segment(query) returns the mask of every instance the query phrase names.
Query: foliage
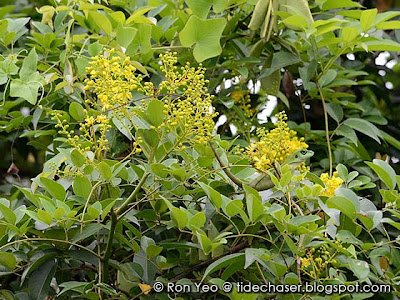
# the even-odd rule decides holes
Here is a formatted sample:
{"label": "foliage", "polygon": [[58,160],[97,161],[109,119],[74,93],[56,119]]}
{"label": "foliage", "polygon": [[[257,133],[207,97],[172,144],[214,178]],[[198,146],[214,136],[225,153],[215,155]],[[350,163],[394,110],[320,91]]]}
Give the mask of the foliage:
{"label": "foliage", "polygon": [[[349,0],[292,1],[218,0],[209,1],[115,0],[104,2],[62,0],[0,7],[0,86],[2,97],[0,109],[0,168],[7,170],[0,188],[0,243],[1,297],[8,299],[47,299],[52,298],[124,299],[158,297],[162,299],[212,297],[236,299],[279,298],[302,298],[301,294],[241,294],[235,288],[229,292],[222,291],[223,281],[284,284],[388,284],[398,297],[400,208],[400,177],[396,160],[400,147],[399,117],[396,90],[384,84],[384,79],[398,86],[399,11],[380,12]],[[157,281],[194,285],[200,282],[220,286],[218,293],[155,292],[152,286]],[[391,68],[376,68],[375,58],[386,55],[396,64]],[[330,297],[365,298],[378,295],[346,293]]]}

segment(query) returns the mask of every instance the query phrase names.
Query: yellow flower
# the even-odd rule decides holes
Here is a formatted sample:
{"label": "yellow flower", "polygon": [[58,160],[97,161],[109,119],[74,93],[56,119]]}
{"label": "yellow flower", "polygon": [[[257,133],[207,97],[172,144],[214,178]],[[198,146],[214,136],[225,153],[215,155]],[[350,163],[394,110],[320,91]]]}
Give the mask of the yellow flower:
{"label": "yellow flower", "polygon": [[343,182],[343,180],[339,177],[338,176],[338,172],[334,172],[331,178],[329,177],[328,173],[322,173],[320,176],[320,178],[324,183],[326,187],[326,188],[321,194],[321,196],[324,196],[331,197],[335,195],[335,193],[334,193],[336,189],[341,187]]}
{"label": "yellow flower", "polygon": [[[176,53],[167,52],[163,55],[160,55],[162,62],[160,69],[164,74],[166,79],[159,84],[158,92],[167,96],[163,97],[164,107],[163,111],[164,115],[164,120],[159,130],[169,130],[175,134],[181,143],[187,142],[191,144],[202,143],[207,143],[212,135],[212,131],[215,125],[213,118],[217,115],[212,105],[213,96],[209,94],[206,85],[209,81],[205,79],[205,68],[201,67],[195,68],[188,63],[179,69],[176,65],[177,61]],[[180,146],[183,150],[186,146]]]}
{"label": "yellow flower", "polygon": [[303,267],[308,268],[306,267],[310,266],[310,260],[307,258],[300,258],[302,266]]}
{"label": "yellow flower", "polygon": [[252,108],[251,105],[250,91],[237,90],[230,93],[230,97],[234,99],[235,101],[243,111],[246,117],[251,117],[257,112],[256,108]]}
{"label": "yellow flower", "polygon": [[92,57],[92,60],[86,70],[88,77],[85,81],[87,85],[86,90],[92,90],[97,96],[99,103],[89,101],[92,105],[107,109],[128,104],[132,100],[132,96],[131,92],[139,85],[142,80],[142,76],[133,73],[137,70],[131,64],[129,59],[122,60],[119,56],[111,56],[116,51],[112,49],[108,51],[108,58],[103,55]]}
{"label": "yellow flower", "polygon": [[[135,74],[136,69],[132,65],[129,58],[122,59],[112,54],[115,50],[111,49],[107,57],[103,55],[93,57],[90,65],[86,70],[88,77],[85,81],[87,85],[85,90],[90,90],[97,95],[97,100],[87,100],[86,103],[103,111],[110,110],[111,115],[123,123],[123,119],[128,118],[132,122],[131,126],[135,126],[131,115],[136,112],[130,108],[133,99],[132,92],[144,94],[142,101],[136,101],[135,110],[142,112],[146,111],[150,102],[154,99],[162,101],[164,105],[163,114],[163,122],[156,128],[151,127],[158,132],[159,136],[163,136],[167,133],[173,133],[176,137],[177,144],[183,143],[195,144],[200,143],[207,143],[211,137],[214,124],[213,118],[217,115],[212,106],[213,96],[209,94],[206,85],[209,81],[205,79],[205,69],[201,67],[195,68],[188,63],[183,67],[178,69],[176,53],[168,52],[160,56],[162,64],[160,68],[166,79],[160,83],[157,90],[151,82],[144,82],[143,76]],[[180,148],[185,147],[181,144]]]}
{"label": "yellow flower", "polygon": [[85,122],[87,126],[91,126],[94,125],[95,121],[94,117],[92,116],[88,116],[85,118]]}
{"label": "yellow flower", "polygon": [[259,142],[253,143],[246,150],[245,155],[254,162],[255,167],[261,170],[267,170],[274,166],[273,165],[275,160],[281,164],[294,152],[300,149],[308,148],[308,145],[304,142],[304,138],[298,138],[295,130],[290,130],[286,122],[287,117],[284,111],[276,115],[279,121],[274,124],[275,128],[271,130],[269,130],[262,128],[257,129],[257,135],[259,138]]}

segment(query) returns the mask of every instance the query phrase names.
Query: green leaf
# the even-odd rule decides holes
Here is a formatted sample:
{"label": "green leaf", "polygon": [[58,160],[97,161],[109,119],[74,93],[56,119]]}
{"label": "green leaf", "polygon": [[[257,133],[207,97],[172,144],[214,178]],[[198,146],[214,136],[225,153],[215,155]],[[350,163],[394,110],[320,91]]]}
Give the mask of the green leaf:
{"label": "green leaf", "polygon": [[25,82],[19,79],[14,79],[11,81],[10,88],[10,96],[15,97],[20,97],[28,101],[30,104],[35,105],[37,101],[37,97],[39,88],[43,85],[41,85],[42,78],[38,75],[32,74],[32,80],[27,82]]}
{"label": "green leaf", "polygon": [[90,56],[95,56],[99,54],[100,54],[100,53],[103,48],[103,47],[98,41],[94,43],[93,43],[88,46],[88,52]]}
{"label": "green leaf", "polygon": [[373,24],[378,11],[375,7],[374,9],[363,10],[361,14],[360,21],[361,29],[364,31],[362,32],[367,32],[371,27]]}
{"label": "green leaf", "polygon": [[307,216],[298,216],[291,218],[287,224],[288,231],[297,234],[301,234],[309,225],[314,224],[321,219],[319,216],[315,215],[311,215]]}
{"label": "green leaf", "polygon": [[30,275],[29,280],[28,286],[29,294],[32,297],[29,299],[41,300],[45,299],[49,293],[51,288],[50,284],[53,277],[56,271],[57,265],[56,259],[52,259],[45,262],[37,269]]}
{"label": "green leaf", "polygon": [[159,141],[159,137],[157,131],[153,129],[138,129],[137,132],[149,146],[154,148],[158,145]]}
{"label": "green leaf", "polygon": [[392,136],[381,130],[380,131],[380,132],[384,140],[396,148],[400,150],[400,141],[395,138]]}
{"label": "green leaf", "polygon": [[49,225],[52,223],[53,219],[51,215],[46,211],[39,209],[37,212],[39,218],[42,223]]}
{"label": "green leaf", "polygon": [[291,53],[286,51],[279,51],[273,55],[272,61],[271,63],[271,67],[268,68],[264,70],[261,74],[260,78],[266,77],[271,75],[272,73],[285,67],[290,65],[294,65],[300,62],[301,61],[299,57],[294,54]]}
{"label": "green leaf", "polygon": [[244,214],[243,207],[243,203],[242,201],[238,199],[233,199],[235,200],[229,200],[229,201],[224,208],[224,212],[230,217],[234,216],[234,215],[242,213]]}
{"label": "green leaf", "polygon": [[339,135],[343,136],[347,138],[356,145],[358,144],[358,139],[356,134],[354,130],[350,127],[346,125],[339,126],[336,132],[338,136]]}
{"label": "green leaf", "polygon": [[321,179],[316,175],[310,172],[307,172],[306,174],[306,178],[310,179],[310,181],[311,181],[318,184],[323,187],[325,187],[325,185]]}
{"label": "green leaf", "polygon": [[63,186],[57,182],[53,180],[43,177],[41,177],[40,180],[42,184],[43,184],[46,191],[50,193],[51,196],[58,200],[63,201],[64,201],[66,196],[66,192]]}
{"label": "green leaf", "polygon": [[150,259],[160,254],[163,249],[162,247],[151,244],[147,246],[146,250],[146,254],[149,259]]}
{"label": "green leaf", "polygon": [[363,243],[362,241],[358,239],[350,232],[346,230],[339,230],[341,231],[337,232],[336,239],[337,239],[345,243],[349,243],[357,245],[362,245]]}
{"label": "green leaf", "polygon": [[326,73],[319,78],[318,82],[321,87],[323,87],[329,85],[336,77],[337,76],[337,72],[335,70],[331,69],[329,69]]}
{"label": "green leaf", "polygon": [[175,207],[171,207],[170,209],[172,222],[173,221],[176,224],[179,229],[183,229],[187,224],[189,220],[187,213],[180,209]]}
{"label": "green leaf", "polygon": [[284,207],[278,204],[274,203],[274,205],[273,203],[269,209],[268,208],[267,214],[271,215],[274,218],[279,221],[282,221],[286,215],[286,211]]}
{"label": "green leaf", "polygon": [[207,255],[212,251],[212,245],[211,241],[203,231],[200,230],[196,232],[196,236],[203,252]]}
{"label": "green leaf", "polygon": [[260,194],[254,189],[246,185],[243,185],[246,195],[246,201],[247,209],[249,217],[252,222],[256,222],[260,216],[264,214],[264,208]]}
{"label": "green leaf", "polygon": [[396,174],[392,167],[386,162],[378,159],[373,159],[373,163],[369,162],[365,162],[369,167],[375,171],[375,172],[379,177],[385,184],[391,190],[395,188],[396,184]]}
{"label": "green leaf", "polygon": [[182,168],[179,168],[171,170],[171,175],[176,179],[183,182],[184,180],[185,182],[186,176],[186,171]]}
{"label": "green leaf", "polygon": [[291,175],[292,175],[290,171],[288,172],[283,173],[283,174],[280,179],[279,183],[281,187],[285,187],[290,183],[291,179]]}
{"label": "green leaf", "polygon": [[354,220],[356,217],[356,208],[354,204],[351,200],[344,197],[339,196],[336,196],[329,198],[326,203],[328,207],[329,208],[333,208],[337,209],[347,216],[351,219]]}
{"label": "green leaf", "polygon": [[343,40],[346,42],[351,42],[355,40],[358,35],[358,31],[357,28],[351,27],[344,27],[341,32]]}
{"label": "green leaf", "polygon": [[135,37],[138,31],[136,28],[120,26],[117,28],[116,35],[116,39],[118,44],[123,47],[126,48],[131,44]]}
{"label": "green leaf", "polygon": [[76,149],[73,149],[71,152],[71,160],[74,164],[74,165],[78,167],[82,167],[85,161],[85,157],[81,152]]}
{"label": "green leaf", "polygon": [[274,71],[274,72],[267,76],[260,78],[261,85],[265,92],[269,94],[269,95],[273,95],[278,96],[280,92],[281,78],[281,71],[279,70]]}
{"label": "green leaf", "polygon": [[53,216],[54,219],[58,220],[62,218],[66,213],[66,211],[64,207],[58,207],[54,212],[52,216]]}
{"label": "green leaf", "polygon": [[157,127],[161,125],[163,121],[164,115],[163,116],[164,105],[161,101],[157,100],[151,100],[148,105],[147,109],[146,114],[151,124]]}
{"label": "green leaf", "polygon": [[192,15],[187,22],[184,28],[179,35],[180,40],[183,46],[188,47],[194,46],[193,54],[195,58],[199,63],[211,57],[219,55],[222,51],[220,44],[220,39],[223,31],[226,25],[226,18],[217,18],[206,20],[202,20],[196,16]]}
{"label": "green leaf", "polygon": [[0,36],[4,36],[7,32],[8,25],[8,21],[3,19],[3,20],[0,21]]}
{"label": "green leaf", "polygon": [[71,242],[74,243],[76,243],[87,238],[92,236],[96,233],[98,232],[105,227],[103,224],[99,223],[91,223],[87,225],[86,224],[82,231],[78,231],[74,236]]}
{"label": "green leaf", "polygon": [[363,45],[367,46],[368,51],[388,51],[399,52],[400,50],[400,44],[392,40],[384,39],[379,39],[375,40],[372,40],[363,42]]}
{"label": "green leaf", "polygon": [[245,251],[245,262],[244,269],[246,269],[255,261],[257,261],[263,264],[263,261],[270,260],[272,257],[269,250],[261,248],[260,249],[254,248],[246,248]]}
{"label": "green leaf", "polygon": [[101,176],[107,181],[109,181],[111,179],[112,175],[111,167],[105,162],[103,161],[101,162],[100,162],[98,166],[98,170]]}
{"label": "green leaf", "polygon": [[81,104],[77,103],[78,102],[74,102],[70,104],[69,108],[69,112],[72,117],[77,121],[83,121],[85,118],[85,114],[84,109]]}
{"label": "green leaf", "polygon": [[142,24],[144,23],[136,25],[138,30],[134,40],[131,43],[127,50],[128,54],[132,53],[132,55],[136,53],[136,51],[140,49],[141,54],[145,54],[149,53],[152,49],[151,41],[152,25],[148,24]]}
{"label": "green leaf", "polygon": [[339,188],[335,190],[335,193],[337,196],[344,197],[352,202],[356,210],[356,212],[359,212],[360,210],[360,202],[359,198],[352,190],[345,188]]}
{"label": "green leaf", "polygon": [[114,199],[113,201],[106,206],[103,210],[101,215],[101,219],[104,219],[114,206],[116,202],[119,199]]}
{"label": "green leaf", "polygon": [[13,254],[6,252],[0,252],[0,265],[2,265],[6,267],[11,270],[13,270],[15,267],[17,262],[15,257]]}
{"label": "green leaf", "polygon": [[206,217],[204,213],[205,212],[199,212],[197,213],[191,217],[187,225],[187,226],[190,230],[195,231],[199,229],[204,225],[206,221]]}
{"label": "green leaf", "polygon": [[67,292],[71,292],[72,291],[76,292],[80,294],[85,294],[86,291],[92,287],[93,283],[91,282],[70,281],[67,282],[64,282],[59,285],[62,289],[60,293],[56,295],[59,297]]}
{"label": "green leaf", "polygon": [[339,9],[355,7],[361,7],[363,6],[358,3],[350,0],[328,0],[323,3],[322,8],[324,10],[328,10],[335,9],[339,8]]}
{"label": "green leaf", "polygon": [[348,171],[347,167],[342,164],[338,164],[336,167],[336,171],[337,170],[340,177],[342,179],[346,182],[348,181]]}
{"label": "green leaf", "polygon": [[151,164],[151,169],[154,174],[162,178],[166,178],[169,174],[169,168],[163,164],[159,163],[155,163]]}
{"label": "green leaf", "polygon": [[83,197],[84,199],[88,199],[89,196],[92,188],[92,184],[90,180],[85,176],[76,176],[73,181],[72,187],[73,187],[74,194]]}
{"label": "green leaf", "polygon": [[285,2],[289,4],[285,6],[287,7],[287,8],[295,13],[304,17],[308,24],[310,24],[314,22],[309,6],[309,5],[307,0],[298,0],[296,1],[287,1]]}
{"label": "green leaf", "polygon": [[104,15],[98,12],[92,11],[90,11],[89,14],[92,18],[96,24],[98,26],[108,35],[110,35],[112,32],[112,25],[109,19]]}
{"label": "green leaf", "polygon": [[368,263],[365,261],[360,260],[352,259],[349,258],[349,266],[350,270],[354,273],[354,275],[358,277],[360,281],[363,281],[367,279],[370,272],[370,268]]}
{"label": "green leaf", "polygon": [[386,21],[388,22],[383,22],[379,24],[376,25],[376,29],[383,30],[395,30],[400,29],[400,21]]}
{"label": "green leaf", "polygon": [[345,119],[344,124],[372,138],[380,144],[379,136],[380,138],[381,136],[379,129],[376,126],[369,122],[365,120],[357,118],[350,118],[346,120]]}
{"label": "green leaf", "polygon": [[222,204],[222,197],[220,193],[213,189],[209,186],[201,182],[199,182],[199,184],[210,199],[213,205],[218,209],[220,209]]}
{"label": "green leaf", "polygon": [[301,15],[293,15],[283,20],[282,22],[290,28],[290,27],[294,27],[299,29],[302,30],[306,29],[308,26],[309,25],[305,17]]}
{"label": "green leaf", "polygon": [[35,48],[33,48],[29,53],[28,55],[23,61],[19,74],[21,80],[25,82],[29,81],[29,78],[30,80],[32,74],[37,73],[37,65],[38,57]]}
{"label": "green leaf", "polygon": [[0,203],[0,211],[2,214],[4,218],[7,222],[11,224],[15,224],[16,222],[16,216],[12,210],[8,207],[6,206],[2,203]]}
{"label": "green leaf", "polygon": [[212,2],[212,0],[185,0],[185,1],[191,10],[192,10],[193,14],[197,16],[202,19],[206,19],[209,12],[211,8]]}
{"label": "green leaf", "polygon": [[239,261],[243,261],[243,265],[245,262],[245,253],[237,253],[233,254],[230,254],[225,256],[221,258],[209,265],[205,271],[201,281],[203,281],[206,277],[214,272],[223,268],[231,264],[235,263]]}
{"label": "green leaf", "polygon": [[95,219],[99,217],[102,211],[102,207],[100,203],[100,202],[97,201],[91,205],[87,208],[87,212],[89,216],[93,219]]}
{"label": "green leaf", "polygon": [[[13,75],[17,74],[19,69],[15,63],[16,63],[16,59],[9,55],[2,61],[0,61],[0,85],[4,84],[8,81],[9,75]],[[8,21],[4,20],[2,20],[6,22]]]}

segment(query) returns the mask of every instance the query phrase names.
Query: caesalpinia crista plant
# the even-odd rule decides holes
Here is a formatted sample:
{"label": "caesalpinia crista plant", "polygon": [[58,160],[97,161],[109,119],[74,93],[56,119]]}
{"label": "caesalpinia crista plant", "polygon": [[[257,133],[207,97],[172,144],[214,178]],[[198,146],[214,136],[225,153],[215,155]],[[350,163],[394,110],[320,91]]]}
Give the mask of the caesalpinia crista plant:
{"label": "caesalpinia crista plant", "polygon": [[[333,210],[339,211],[344,200],[359,201],[355,193],[346,187],[359,175],[353,173],[349,180],[343,165],[330,177],[326,172],[318,176],[311,172],[308,159],[294,170],[287,161],[295,152],[309,148],[305,139],[288,126],[286,113],[282,112],[276,115],[278,119],[272,130],[258,129],[251,144],[239,151],[235,145],[213,133],[215,113],[212,104],[213,97],[208,91],[204,67],[195,68],[188,63],[178,68],[177,54],[168,52],[160,56],[160,70],[164,76],[157,85],[139,74],[129,59],[113,50],[105,50],[103,54],[92,58],[87,68],[86,97],[82,103],[74,102],[69,105],[69,113],[47,108],[59,135],[55,144],[57,154],[45,163],[43,172],[33,179],[32,189],[20,189],[33,206],[20,208],[24,223],[18,230],[9,231],[9,238],[16,238],[5,247],[34,242],[53,243],[65,251],[49,250],[54,257],[51,268],[67,270],[83,262],[96,270],[84,292],[102,294],[110,290],[131,295],[149,292],[155,280],[164,281],[195,277],[198,281],[232,263],[241,264],[244,273],[259,273],[264,280],[286,276],[296,283],[306,280],[333,280],[336,274],[328,269],[340,266],[340,255],[349,253],[340,240],[331,241],[341,223]],[[272,180],[271,194],[265,194],[249,186],[260,172]],[[359,219],[368,230],[377,225],[363,218],[367,212],[358,215],[346,212],[341,218]],[[369,183],[364,178],[357,187]],[[222,284],[219,280],[211,279],[211,283]],[[238,273],[233,276],[238,280],[243,276]],[[186,264],[183,268],[180,262],[183,258]]]}

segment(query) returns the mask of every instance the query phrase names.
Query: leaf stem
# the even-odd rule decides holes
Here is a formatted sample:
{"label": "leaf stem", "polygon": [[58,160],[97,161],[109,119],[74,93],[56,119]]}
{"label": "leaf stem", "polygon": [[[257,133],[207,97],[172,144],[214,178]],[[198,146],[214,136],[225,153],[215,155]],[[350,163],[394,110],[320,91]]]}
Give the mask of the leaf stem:
{"label": "leaf stem", "polygon": [[225,166],[211,141],[209,144],[218,162],[225,173],[235,184],[241,188],[243,187],[243,184],[241,180],[239,179]]}
{"label": "leaf stem", "polygon": [[329,162],[329,172],[330,178],[332,175],[332,170],[333,166],[332,157],[332,153],[330,139],[329,132],[328,117],[327,112],[325,99],[321,88],[317,80],[315,80],[316,85],[320,95],[323,107],[324,118],[325,124],[325,134],[328,148]]}
{"label": "leaf stem", "polygon": [[119,221],[119,216],[125,212],[127,210],[130,203],[133,202],[136,196],[137,195],[144,184],[147,178],[150,174],[151,173],[145,172],[140,181],[133,192],[130,195],[120,207],[115,211],[115,215],[117,216],[117,220]]}
{"label": "leaf stem", "polygon": [[103,256],[103,268],[102,266],[103,272],[103,281],[108,279],[108,272],[109,260],[111,255],[113,239],[114,239],[115,229],[118,221],[117,216],[113,210],[112,209],[110,213],[111,217],[111,223],[110,230],[106,246],[106,248],[105,252]]}

